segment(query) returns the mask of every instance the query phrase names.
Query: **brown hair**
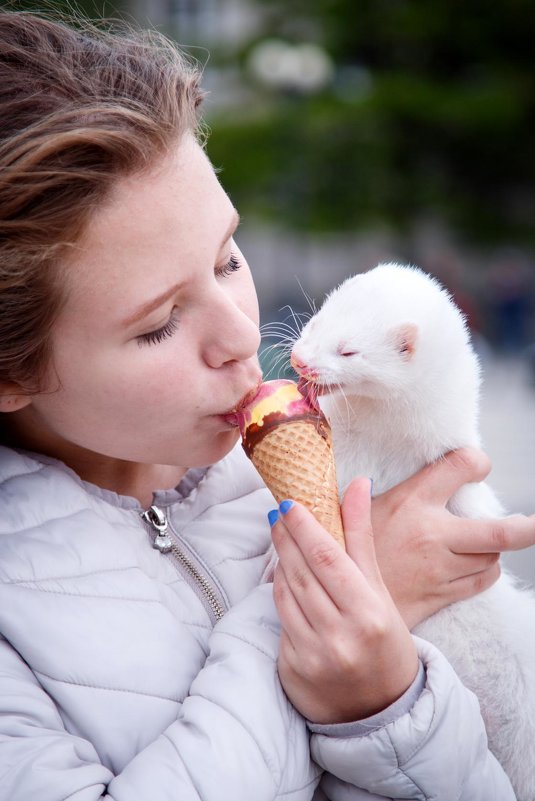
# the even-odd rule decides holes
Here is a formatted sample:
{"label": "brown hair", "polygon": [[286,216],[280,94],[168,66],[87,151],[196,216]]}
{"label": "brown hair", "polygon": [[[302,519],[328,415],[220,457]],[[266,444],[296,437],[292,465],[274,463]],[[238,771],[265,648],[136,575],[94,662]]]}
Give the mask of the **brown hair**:
{"label": "brown hair", "polygon": [[119,23],[94,24],[76,19],[67,20],[23,12],[0,12],[0,382],[14,382],[26,392],[37,391],[50,358],[50,334],[62,302],[60,263],[70,246],[80,238],[94,208],[106,198],[118,177],[149,169],[187,130],[199,134],[200,72],[167,38],[153,31],[136,31]]}

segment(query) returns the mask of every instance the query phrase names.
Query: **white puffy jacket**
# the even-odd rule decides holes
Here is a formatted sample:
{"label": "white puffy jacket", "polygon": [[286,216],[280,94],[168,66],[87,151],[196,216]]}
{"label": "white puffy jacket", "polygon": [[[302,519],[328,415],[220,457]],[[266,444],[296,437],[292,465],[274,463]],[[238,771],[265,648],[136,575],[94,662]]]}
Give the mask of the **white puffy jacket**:
{"label": "white puffy jacket", "polygon": [[422,641],[417,642],[425,670],[403,698],[381,714],[361,723],[309,728],[288,702],[277,679],[278,622],[269,584],[260,583],[269,558],[270,540],[266,513],[274,501],[239,448],[207,471],[190,471],[176,490],[155,494],[152,522],[144,522],[137,501],[84,483],[60,462],[0,448],[0,801],[254,801],[328,799],[335,801],[384,798],[447,801],[513,801],[514,797],[506,776],[489,752],[476,698],[462,686],[441,653]]}

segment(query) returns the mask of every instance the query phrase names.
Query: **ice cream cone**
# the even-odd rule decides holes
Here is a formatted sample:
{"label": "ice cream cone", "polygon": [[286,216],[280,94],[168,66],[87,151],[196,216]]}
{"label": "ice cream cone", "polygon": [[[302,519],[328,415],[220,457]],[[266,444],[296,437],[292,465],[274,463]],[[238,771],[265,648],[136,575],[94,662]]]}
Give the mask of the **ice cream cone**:
{"label": "ice cream cone", "polygon": [[236,416],[242,435],[244,449],[277,501],[291,499],[305,505],[341,545],[345,548],[330,427],[320,409],[311,405],[308,399],[302,396],[294,381],[279,380],[264,383],[261,387],[258,396],[245,407],[238,410]]}
{"label": "ice cream cone", "polygon": [[300,502],[310,510],[325,529],[345,548],[344,537],[340,510],[331,438],[322,436],[312,424],[302,420],[293,422],[282,423],[268,432],[256,445],[251,455],[251,460],[278,503],[287,498]]}

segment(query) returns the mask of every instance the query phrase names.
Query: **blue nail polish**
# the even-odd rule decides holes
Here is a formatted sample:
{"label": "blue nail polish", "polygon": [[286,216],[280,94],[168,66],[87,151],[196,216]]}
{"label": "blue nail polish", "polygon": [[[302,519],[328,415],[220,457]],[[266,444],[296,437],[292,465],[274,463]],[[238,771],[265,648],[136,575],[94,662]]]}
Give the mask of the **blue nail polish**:
{"label": "blue nail polish", "polygon": [[268,512],[268,520],[271,527],[276,523],[279,517],[279,512],[277,509],[273,509]]}
{"label": "blue nail polish", "polygon": [[279,508],[281,514],[285,514],[291,509],[294,504],[295,503],[291,500],[284,500],[280,503]]}

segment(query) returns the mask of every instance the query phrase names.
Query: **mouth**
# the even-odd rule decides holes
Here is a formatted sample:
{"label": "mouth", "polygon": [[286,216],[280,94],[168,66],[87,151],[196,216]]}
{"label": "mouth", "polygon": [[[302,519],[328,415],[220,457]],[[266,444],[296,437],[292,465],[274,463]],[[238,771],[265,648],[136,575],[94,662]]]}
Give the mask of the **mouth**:
{"label": "mouth", "polygon": [[323,384],[319,384],[312,380],[301,377],[298,382],[298,388],[301,393],[309,402],[314,408],[319,409],[318,398],[341,389],[341,385]]}
{"label": "mouth", "polygon": [[229,410],[221,415],[221,416],[226,422],[235,427],[239,426],[239,414],[251,403],[252,403],[258,394],[262,383],[262,378],[260,378],[252,389],[245,393],[237,403]]}

